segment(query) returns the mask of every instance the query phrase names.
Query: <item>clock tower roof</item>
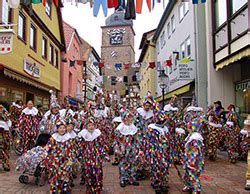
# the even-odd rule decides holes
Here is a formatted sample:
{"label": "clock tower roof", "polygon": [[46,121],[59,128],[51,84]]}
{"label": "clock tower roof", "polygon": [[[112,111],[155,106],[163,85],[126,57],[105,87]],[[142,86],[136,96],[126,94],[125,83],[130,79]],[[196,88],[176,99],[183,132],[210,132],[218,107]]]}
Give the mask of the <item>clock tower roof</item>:
{"label": "clock tower roof", "polygon": [[131,20],[125,20],[125,10],[121,7],[119,7],[114,13],[107,18],[105,22],[106,26],[119,26],[128,25],[133,26],[133,21]]}

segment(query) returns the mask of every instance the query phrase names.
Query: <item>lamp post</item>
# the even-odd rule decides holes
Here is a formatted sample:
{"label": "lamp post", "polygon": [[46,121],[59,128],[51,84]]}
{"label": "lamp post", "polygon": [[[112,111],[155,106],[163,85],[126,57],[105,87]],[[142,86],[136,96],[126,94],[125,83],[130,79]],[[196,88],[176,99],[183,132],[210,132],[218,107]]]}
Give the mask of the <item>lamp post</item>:
{"label": "lamp post", "polygon": [[159,74],[159,85],[162,90],[162,108],[164,108],[164,97],[165,89],[167,88],[168,80],[168,76],[166,75],[164,70],[161,70]]}

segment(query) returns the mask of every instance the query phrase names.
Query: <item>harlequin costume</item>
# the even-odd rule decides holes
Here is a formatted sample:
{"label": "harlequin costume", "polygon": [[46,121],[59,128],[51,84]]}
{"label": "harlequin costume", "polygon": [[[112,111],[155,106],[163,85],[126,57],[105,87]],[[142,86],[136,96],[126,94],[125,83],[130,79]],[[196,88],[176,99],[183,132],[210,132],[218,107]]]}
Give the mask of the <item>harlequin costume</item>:
{"label": "harlequin costume", "polygon": [[[79,139],[79,151],[78,151],[83,170],[82,171],[84,174],[85,182],[86,180],[87,193],[101,193],[101,192],[103,188],[103,166],[105,159],[109,161],[109,158],[107,152],[107,147],[104,143],[104,138],[100,130],[95,128],[93,132],[89,132],[87,129],[83,129],[78,135]],[[95,122],[92,118],[88,118],[88,122],[94,123]]]}
{"label": "harlequin costume", "polygon": [[[50,94],[51,92],[50,105],[50,110],[47,111],[44,116],[42,120],[40,121],[39,128],[40,133],[54,134],[57,129],[56,128],[56,124],[60,118],[61,117],[59,109],[60,109],[60,105],[58,104],[57,99],[54,92],[51,89]],[[57,113],[53,113],[53,109],[58,109],[58,111]]]}
{"label": "harlequin costume", "polygon": [[24,107],[17,104],[14,102],[10,108],[10,118],[12,122],[12,126],[15,127],[18,125],[20,116],[22,112],[23,108]]}
{"label": "harlequin costume", "polygon": [[140,142],[139,138],[138,129],[133,123],[127,124],[123,123],[130,117],[133,117],[133,113],[132,113],[127,110],[123,110],[121,114],[122,119],[122,123],[118,125],[118,126],[115,133],[115,141],[114,143],[116,150],[114,151],[120,154],[119,172],[120,176],[120,187],[124,187],[129,184],[135,185],[136,186],[140,184],[136,181],[136,169],[138,165],[139,159],[138,161],[140,146]]}
{"label": "harlequin costume", "polygon": [[118,147],[117,143],[115,146],[115,142],[116,130],[118,126],[122,121],[121,117],[115,117],[112,122],[113,125],[111,126],[113,127],[112,134],[112,139],[109,140],[112,142],[112,145],[114,153],[114,163],[113,161],[112,165],[118,165],[120,161],[119,145]]}
{"label": "harlequin costume", "polygon": [[25,153],[29,150],[34,147],[36,139],[37,139],[38,133],[39,132],[38,127],[39,123],[39,119],[37,115],[38,111],[35,107],[32,107],[32,109],[29,109],[27,106],[22,112],[22,113],[19,120],[19,131],[20,129],[21,138],[22,152]]}
{"label": "harlequin costume", "polygon": [[[138,108],[137,110],[136,119],[136,126],[138,129],[138,136],[141,143],[141,146],[140,148],[144,154],[145,151],[146,137],[147,128],[149,124],[153,123],[153,119],[154,115],[153,106],[154,102],[153,98],[149,95],[147,96],[146,96],[143,103],[143,107]],[[148,172],[148,167],[149,167],[146,160],[145,161],[145,156],[140,157],[141,161],[138,163],[137,172],[138,179],[142,179],[147,178],[145,177],[148,176],[147,170]],[[151,106],[149,110],[147,112],[144,107],[147,103],[148,104]]]}
{"label": "harlequin costume", "polygon": [[239,159],[242,160],[246,161],[247,160],[248,150],[248,145],[247,141],[248,131],[246,129],[242,129],[240,132],[239,139],[239,145],[240,143],[239,147],[240,145],[239,150]]}
{"label": "harlequin costume", "polygon": [[[0,112],[0,159],[2,163],[3,168],[5,171],[9,171],[10,169],[9,159],[10,159],[9,151],[10,145],[9,146],[10,139],[9,128],[10,128],[12,123],[11,123],[8,112],[5,110],[4,110]],[[5,108],[1,105],[0,105],[3,110]]]}
{"label": "harlequin costume", "polygon": [[228,111],[228,116],[227,121],[225,126],[226,134],[226,143],[229,159],[231,163],[235,163],[237,159],[237,153],[239,150],[239,138],[240,130],[237,117],[235,111],[234,112],[234,107],[235,106],[231,105],[228,107],[229,113]]}
{"label": "harlequin costume", "polygon": [[171,104],[167,104],[164,108],[164,110],[166,114],[166,121],[167,119],[166,125],[169,131],[170,135],[170,149],[171,161],[174,162],[178,163],[179,159],[176,160],[178,161],[174,161],[174,158],[175,160],[178,156],[177,153],[178,146],[177,148],[177,139],[176,135],[177,135],[175,131],[176,125],[176,116],[178,112],[179,111],[177,107],[173,107]]}
{"label": "harlequin costume", "polygon": [[[70,179],[72,172],[72,163],[75,157],[74,153],[72,151],[73,147],[71,146],[73,145],[71,141],[70,136],[66,132],[65,130],[65,134],[61,135],[57,132],[53,134],[46,146],[46,147],[48,154],[47,158],[44,163],[49,173],[48,177],[49,177],[50,192],[55,193],[71,192],[70,183]],[[66,126],[65,122],[61,119],[59,119],[56,124],[57,129],[58,128],[62,125]]]}
{"label": "harlequin costume", "polygon": [[222,131],[222,125],[220,124],[220,120],[217,116],[213,109],[210,109],[206,115],[206,117],[208,121],[206,127],[207,127],[207,131],[204,135],[203,133],[204,140],[205,138],[206,153],[210,160],[215,160],[217,155],[217,149],[219,146],[221,135],[220,135]]}
{"label": "harlequin costume", "polygon": [[166,121],[165,113],[163,112],[158,112],[155,116],[155,123],[149,125],[148,128],[146,135],[147,140],[146,143],[146,148],[145,153],[146,159],[149,163],[150,169],[150,178],[152,187],[157,191],[161,191],[165,192],[167,191],[170,162],[170,134],[167,127],[165,126],[164,125]]}
{"label": "harlequin costume", "polygon": [[179,164],[183,164],[185,148],[185,144],[186,132],[183,128],[177,127],[175,130],[175,142],[176,150],[175,157],[174,159],[175,163]]}
{"label": "harlequin costume", "polygon": [[201,122],[199,118],[195,118],[192,122],[187,123],[187,127],[189,131],[189,135],[186,139],[185,149],[184,162],[183,169],[184,167],[184,175],[183,177],[185,185],[183,191],[192,191],[192,193],[200,193],[202,190],[200,180],[200,174],[204,169],[204,160],[203,149],[204,147],[203,142],[203,138],[199,132],[201,126]]}

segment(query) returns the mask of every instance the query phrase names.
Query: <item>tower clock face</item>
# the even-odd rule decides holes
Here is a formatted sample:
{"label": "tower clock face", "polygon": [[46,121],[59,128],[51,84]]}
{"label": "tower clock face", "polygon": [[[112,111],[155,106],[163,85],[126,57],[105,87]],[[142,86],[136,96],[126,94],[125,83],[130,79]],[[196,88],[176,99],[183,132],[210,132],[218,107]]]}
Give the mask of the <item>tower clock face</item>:
{"label": "tower clock face", "polygon": [[109,30],[108,33],[110,40],[110,44],[112,45],[116,45],[123,44],[123,34],[125,33],[125,29],[112,29],[114,30]]}

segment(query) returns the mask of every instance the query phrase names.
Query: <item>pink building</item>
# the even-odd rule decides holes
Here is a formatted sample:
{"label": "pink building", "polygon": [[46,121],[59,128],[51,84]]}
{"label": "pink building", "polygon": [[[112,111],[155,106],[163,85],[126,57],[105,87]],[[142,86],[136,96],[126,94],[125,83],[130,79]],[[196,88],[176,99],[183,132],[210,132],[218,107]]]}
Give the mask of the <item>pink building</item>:
{"label": "pink building", "polygon": [[[83,66],[78,64],[76,60],[83,60],[83,56],[82,41],[80,37],[77,32],[77,30],[65,22],[63,24],[66,48],[66,54],[65,51],[62,55],[61,76],[61,89],[60,102],[64,102],[65,97],[69,97],[74,100],[73,101],[72,105],[73,104],[77,101],[83,101],[82,89],[83,77]],[[74,61],[76,62],[71,62]]]}

